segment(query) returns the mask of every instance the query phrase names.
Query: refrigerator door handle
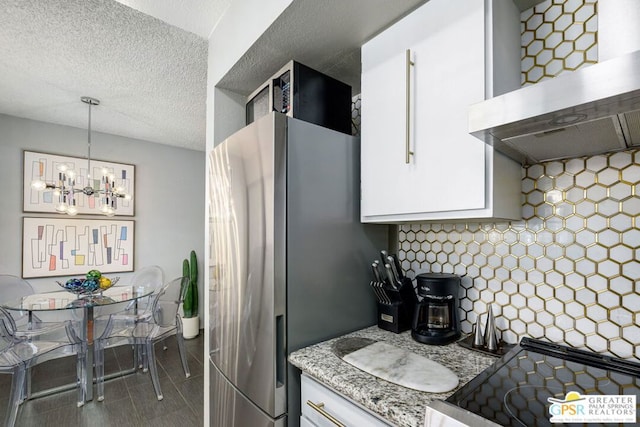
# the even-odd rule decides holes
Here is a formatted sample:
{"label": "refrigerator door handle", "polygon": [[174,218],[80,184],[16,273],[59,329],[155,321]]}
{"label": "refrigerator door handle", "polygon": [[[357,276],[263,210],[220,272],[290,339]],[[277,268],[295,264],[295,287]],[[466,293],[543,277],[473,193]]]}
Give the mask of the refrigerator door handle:
{"label": "refrigerator door handle", "polygon": [[286,351],[285,334],[284,315],[278,315],[276,318],[276,387],[279,388],[285,386],[286,360]]}

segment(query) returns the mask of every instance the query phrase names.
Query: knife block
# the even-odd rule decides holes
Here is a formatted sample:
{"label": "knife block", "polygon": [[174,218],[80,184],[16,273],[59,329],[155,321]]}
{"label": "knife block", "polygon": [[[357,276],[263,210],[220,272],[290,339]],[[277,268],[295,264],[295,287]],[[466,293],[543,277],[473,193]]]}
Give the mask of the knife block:
{"label": "knife block", "polygon": [[390,303],[383,302],[378,299],[378,317],[377,322],[379,328],[396,333],[400,333],[411,329],[412,320],[415,308],[418,301],[411,279],[405,277],[402,281],[402,285],[396,290],[385,284],[383,290],[390,300]]}

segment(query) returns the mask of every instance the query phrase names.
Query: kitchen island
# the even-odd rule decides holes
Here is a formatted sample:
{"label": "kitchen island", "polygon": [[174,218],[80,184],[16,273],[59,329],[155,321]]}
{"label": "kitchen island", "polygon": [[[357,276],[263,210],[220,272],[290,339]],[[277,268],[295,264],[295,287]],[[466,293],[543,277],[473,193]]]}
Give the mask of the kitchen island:
{"label": "kitchen island", "polygon": [[[381,329],[375,325],[352,333],[298,350],[290,354],[289,361],[303,372],[327,387],[335,391],[393,425],[412,427],[423,426],[426,406],[434,399],[445,399],[493,363],[497,358],[464,348],[454,343],[442,346],[420,344],[413,340],[409,331],[399,334],[392,333]],[[333,351],[333,344],[344,337],[358,337],[381,341],[426,357],[452,370],[459,378],[459,385],[455,389],[445,393],[429,393],[414,390],[382,380],[356,368],[336,356]]]}

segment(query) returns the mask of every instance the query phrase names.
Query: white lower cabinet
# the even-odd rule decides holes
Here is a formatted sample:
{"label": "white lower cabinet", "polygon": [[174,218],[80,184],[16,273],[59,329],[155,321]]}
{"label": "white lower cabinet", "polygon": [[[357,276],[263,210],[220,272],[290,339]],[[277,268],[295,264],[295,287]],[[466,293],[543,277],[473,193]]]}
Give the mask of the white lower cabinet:
{"label": "white lower cabinet", "polygon": [[316,424],[315,424],[306,417],[307,416],[301,415],[300,420],[300,427],[315,427],[318,425]]}
{"label": "white lower cabinet", "polygon": [[360,406],[330,389],[322,385],[307,375],[302,374],[301,379],[301,400],[302,406],[300,424],[303,427],[324,427],[349,426],[359,427],[363,426],[372,427],[383,426],[387,427],[390,425]]}

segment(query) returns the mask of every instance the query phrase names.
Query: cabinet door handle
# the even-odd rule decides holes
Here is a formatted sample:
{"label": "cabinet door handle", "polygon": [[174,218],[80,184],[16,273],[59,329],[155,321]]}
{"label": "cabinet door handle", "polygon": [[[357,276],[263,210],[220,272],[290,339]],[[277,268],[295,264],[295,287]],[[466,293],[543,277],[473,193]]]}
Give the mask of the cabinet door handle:
{"label": "cabinet door handle", "polygon": [[309,400],[306,401],[307,405],[308,405],[330,421],[332,423],[336,426],[341,427],[347,427],[339,421],[333,416],[326,411],[324,409],[324,403],[320,402],[316,404]]}
{"label": "cabinet door handle", "polygon": [[411,67],[416,64],[411,60],[411,52],[409,48],[406,51],[406,130],[405,145],[406,143],[405,151],[406,155],[405,159],[405,163],[408,164],[410,163],[410,158],[414,153],[410,149],[410,123],[411,101]]}

